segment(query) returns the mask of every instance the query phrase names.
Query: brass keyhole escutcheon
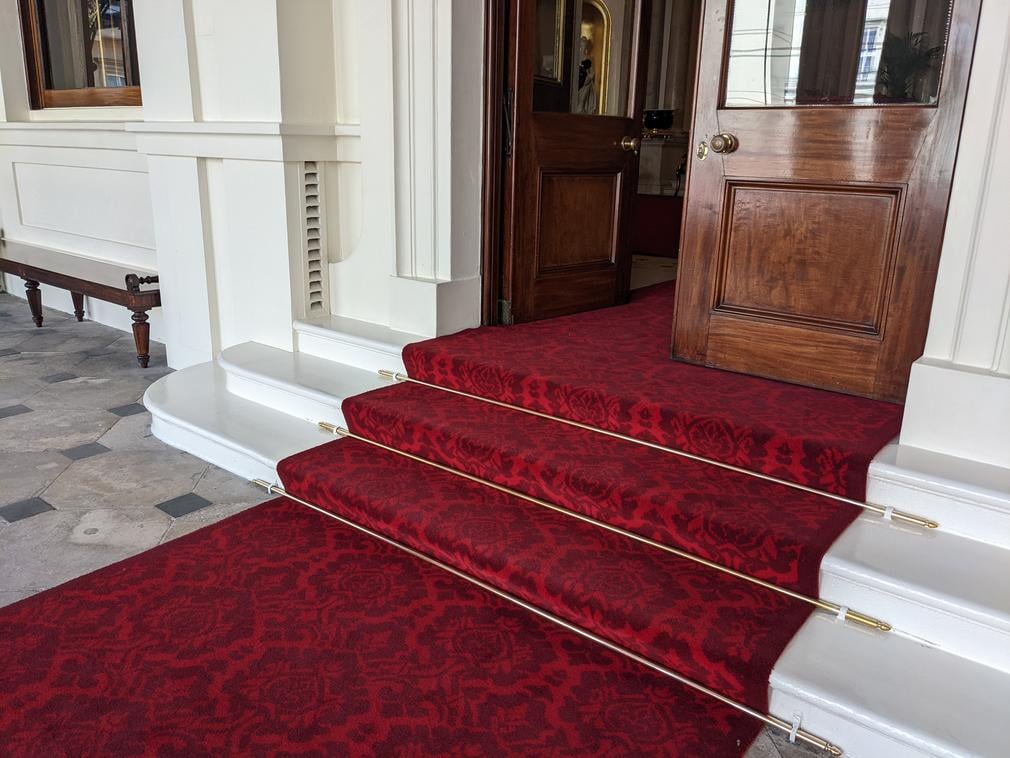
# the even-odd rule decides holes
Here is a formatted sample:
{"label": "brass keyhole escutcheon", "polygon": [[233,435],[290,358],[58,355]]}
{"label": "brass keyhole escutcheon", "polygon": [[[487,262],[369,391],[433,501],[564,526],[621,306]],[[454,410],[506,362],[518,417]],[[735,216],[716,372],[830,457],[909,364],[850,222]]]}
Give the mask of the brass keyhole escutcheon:
{"label": "brass keyhole escutcheon", "polygon": [[707,142],[703,140],[699,144],[697,150],[697,158],[703,162],[707,157],[709,152],[709,146]]}

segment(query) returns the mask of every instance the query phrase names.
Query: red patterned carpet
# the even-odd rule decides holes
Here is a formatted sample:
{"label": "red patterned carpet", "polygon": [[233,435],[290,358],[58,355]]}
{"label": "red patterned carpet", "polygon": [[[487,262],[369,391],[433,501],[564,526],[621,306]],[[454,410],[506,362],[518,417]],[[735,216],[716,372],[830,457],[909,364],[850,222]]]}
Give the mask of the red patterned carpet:
{"label": "red patterned carpet", "polygon": [[408,373],[415,378],[606,428],[857,498],[865,494],[865,472],[871,458],[900,430],[901,406],[670,361],[673,282],[638,290],[629,305],[511,327],[481,328],[408,346],[403,353]]}
{"label": "red patterned carpet", "polygon": [[55,756],[388,755],[432,756],[539,755],[602,755],[730,756],[739,754],[757,731],[754,720],[408,555],[302,507],[279,499],[0,611],[0,756]]}
{"label": "red patterned carpet", "polygon": [[[743,755],[761,723],[438,569],[309,511],[276,502],[0,611],[0,726],[14,755],[370,754]],[[277,467],[288,492],[404,544],[756,710],[767,711],[770,670],[813,606],[793,597],[401,455],[396,450],[487,480],[789,589],[817,596],[819,561],[860,509],[613,438],[417,385],[399,384],[347,400],[343,412],[357,439],[340,440],[293,456]],[[662,443],[853,497],[863,497],[868,462],[898,430],[901,407],[673,362],[667,358],[671,286],[660,285],[639,293],[630,305],[516,327],[480,329],[407,347],[404,358],[412,377]]]}

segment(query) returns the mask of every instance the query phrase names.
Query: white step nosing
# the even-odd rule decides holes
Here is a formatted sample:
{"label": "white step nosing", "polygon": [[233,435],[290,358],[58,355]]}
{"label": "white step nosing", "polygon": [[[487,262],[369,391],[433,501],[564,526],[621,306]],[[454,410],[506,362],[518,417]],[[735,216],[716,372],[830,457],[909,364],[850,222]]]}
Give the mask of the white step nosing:
{"label": "white step nosing", "polygon": [[[361,349],[367,350],[381,355],[399,357],[404,345],[383,342],[367,337],[305,321],[294,321],[294,328],[296,332],[326,340],[345,344]],[[405,344],[426,339],[419,335],[410,335],[404,332]]]}
{"label": "white step nosing", "polygon": [[1010,635],[1010,618],[998,614],[973,602],[962,601],[963,605],[956,608],[949,607],[958,603],[958,599],[943,592],[930,593],[921,588],[899,582],[878,572],[851,570],[826,558],[822,566],[822,584],[824,580],[823,574],[830,575],[833,581],[840,581],[885,596],[969,623]]}
{"label": "white step nosing", "polygon": [[343,398],[306,385],[295,385],[285,380],[244,367],[237,363],[228,360],[225,356],[225,350],[218,362],[228,375],[234,375],[268,389],[283,392],[292,395],[305,398],[326,405],[333,405],[339,408]]}
{"label": "white step nosing", "polygon": [[[143,398],[143,403],[151,413],[153,417],[164,423],[168,423],[181,428],[190,433],[209,439],[206,431],[194,423],[180,416],[167,412],[161,407],[149,400],[148,395],[151,388],[149,387]],[[274,467],[276,463],[267,456],[230,438],[219,435],[215,435],[212,442],[217,445],[254,459],[267,466]]]}

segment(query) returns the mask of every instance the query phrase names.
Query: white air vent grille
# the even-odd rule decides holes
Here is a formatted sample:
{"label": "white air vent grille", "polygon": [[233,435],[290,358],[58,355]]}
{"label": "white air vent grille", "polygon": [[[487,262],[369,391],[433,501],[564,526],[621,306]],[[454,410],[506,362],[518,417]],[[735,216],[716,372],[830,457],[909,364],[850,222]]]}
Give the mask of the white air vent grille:
{"label": "white air vent grille", "polygon": [[307,161],[303,163],[302,182],[304,208],[303,225],[303,237],[305,258],[306,316],[318,315],[328,311],[327,284],[328,273],[322,191],[323,185],[321,167],[314,161]]}

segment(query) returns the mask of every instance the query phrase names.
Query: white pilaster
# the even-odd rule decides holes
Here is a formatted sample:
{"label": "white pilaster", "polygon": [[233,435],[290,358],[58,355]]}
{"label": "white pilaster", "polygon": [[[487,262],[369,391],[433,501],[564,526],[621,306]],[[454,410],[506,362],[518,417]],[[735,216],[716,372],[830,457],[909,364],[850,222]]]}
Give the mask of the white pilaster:
{"label": "white pilaster", "polygon": [[913,365],[900,444],[1010,469],[1010,241],[1010,15],[1008,3],[983,3],[970,84],[925,354]]}
{"label": "white pilaster", "polygon": [[871,501],[937,518],[942,530],[1010,549],[1010,253],[1010,23],[1010,4],[985,2],[982,10],[925,353],[912,367],[899,443],[885,447],[870,466],[867,495]]}

